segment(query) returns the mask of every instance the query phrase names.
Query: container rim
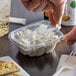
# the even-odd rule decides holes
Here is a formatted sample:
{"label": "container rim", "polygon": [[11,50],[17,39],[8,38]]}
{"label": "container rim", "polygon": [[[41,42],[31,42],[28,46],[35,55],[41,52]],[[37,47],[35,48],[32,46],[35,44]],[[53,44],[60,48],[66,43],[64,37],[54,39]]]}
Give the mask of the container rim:
{"label": "container rim", "polygon": [[[9,41],[15,42],[20,45],[21,45],[15,37],[15,32],[20,31],[20,30],[25,28],[26,29],[30,27],[35,26],[39,23],[43,23],[41,22],[45,23],[43,22],[50,24],[50,22],[45,20],[43,20],[41,21],[29,24],[27,25],[29,26],[24,26],[13,31],[9,33],[8,38],[11,40]],[[53,31],[56,31],[54,32],[60,34],[60,36],[56,39],[51,40],[53,41],[49,41],[45,42],[45,43],[47,47],[49,45],[47,44],[57,43],[61,41],[64,37],[63,33],[59,30],[55,30],[57,29],[54,27],[52,27]],[[39,46],[39,47],[44,46],[46,46],[44,45],[41,43],[37,44],[31,44],[31,46],[27,46],[27,47],[31,47],[31,48]]]}

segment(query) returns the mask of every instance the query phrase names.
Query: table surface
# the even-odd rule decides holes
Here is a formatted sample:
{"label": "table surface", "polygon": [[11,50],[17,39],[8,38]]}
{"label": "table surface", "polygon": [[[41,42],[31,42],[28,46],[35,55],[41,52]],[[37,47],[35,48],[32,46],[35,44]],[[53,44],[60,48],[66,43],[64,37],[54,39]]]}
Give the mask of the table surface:
{"label": "table surface", "polygon": [[[9,41],[8,36],[7,34],[6,36],[5,36],[1,38],[0,39],[0,57],[6,56],[10,56],[11,57],[25,70],[32,76],[52,76],[52,75],[55,71],[59,60],[59,56],[62,54],[68,54],[71,52],[69,51],[73,49],[76,47],[69,48],[69,46],[64,42],[66,41],[60,41],[62,42],[58,43],[55,49],[56,53],[57,51],[57,56],[54,56],[54,54],[45,54],[39,57],[31,57],[22,55],[22,54],[18,51],[22,49],[17,48],[14,44]],[[17,28],[21,27],[23,25],[11,24],[10,25],[10,31],[12,31],[16,29]],[[65,27],[63,26],[61,31],[65,34],[65,33],[69,32],[72,28],[73,27]],[[15,9],[15,13],[11,12],[11,15],[13,15],[20,9],[17,10],[16,8],[12,8],[12,10]],[[17,13],[17,16],[21,14]],[[11,0],[14,1],[15,1],[15,0]],[[19,0],[16,0],[17,1]]]}
{"label": "table surface", "polygon": [[[13,58],[18,64],[32,76],[52,76],[52,75],[55,71],[59,60],[59,56],[62,54],[69,54],[70,53],[70,49],[69,46],[64,42],[66,41],[60,41],[62,42],[58,43],[55,49],[56,53],[57,51],[57,55],[55,58],[54,54],[46,54],[39,57],[31,57],[22,55],[22,54],[18,51],[22,49],[17,48],[14,44],[9,41],[8,36],[7,34],[6,36],[5,36],[1,38],[0,39],[0,57],[5,56],[9,56]],[[10,24],[10,31],[12,31],[16,29],[17,28],[21,27],[23,25]],[[72,27],[62,27],[62,29],[63,33],[64,33],[68,32],[71,28]]]}

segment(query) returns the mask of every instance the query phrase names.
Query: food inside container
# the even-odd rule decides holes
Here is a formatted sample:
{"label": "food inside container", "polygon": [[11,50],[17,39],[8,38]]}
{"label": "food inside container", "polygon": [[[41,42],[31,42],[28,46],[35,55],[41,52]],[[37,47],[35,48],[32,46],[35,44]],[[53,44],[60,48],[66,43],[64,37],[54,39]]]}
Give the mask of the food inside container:
{"label": "food inside container", "polygon": [[51,26],[50,22],[43,20],[44,21],[37,22],[26,26],[18,29],[14,31],[9,34],[9,39],[13,42],[20,48],[23,49],[19,51],[25,55],[35,56],[39,56],[45,53],[48,53],[53,51],[57,43],[60,41],[61,37],[63,37],[63,33],[58,30],[54,27]]}

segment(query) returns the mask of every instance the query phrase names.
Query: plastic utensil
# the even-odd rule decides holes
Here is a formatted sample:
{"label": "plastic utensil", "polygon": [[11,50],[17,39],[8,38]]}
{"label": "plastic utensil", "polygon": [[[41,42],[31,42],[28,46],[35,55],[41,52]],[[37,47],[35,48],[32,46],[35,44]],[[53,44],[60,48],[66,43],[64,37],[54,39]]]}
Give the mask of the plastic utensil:
{"label": "plastic utensil", "polygon": [[10,17],[9,20],[10,23],[16,23],[24,25],[26,24],[26,19],[13,17]]}
{"label": "plastic utensil", "polygon": [[74,52],[72,51],[65,61],[64,63],[60,68],[53,76],[59,76],[59,74],[63,71],[67,69],[67,70],[71,70],[76,68],[76,57],[75,59],[76,52]]}

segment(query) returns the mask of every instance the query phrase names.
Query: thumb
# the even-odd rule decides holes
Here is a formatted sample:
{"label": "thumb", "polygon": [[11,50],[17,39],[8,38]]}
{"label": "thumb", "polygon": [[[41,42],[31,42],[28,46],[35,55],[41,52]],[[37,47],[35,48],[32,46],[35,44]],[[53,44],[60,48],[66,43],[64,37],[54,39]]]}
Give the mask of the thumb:
{"label": "thumb", "polygon": [[53,15],[54,17],[54,13],[53,9],[48,12],[49,16],[49,20],[53,26],[56,26],[56,20],[55,22]]}
{"label": "thumb", "polygon": [[58,25],[61,25],[62,19],[64,12],[65,5],[63,4],[59,4],[61,5],[56,6],[54,10],[54,19]]}
{"label": "thumb", "polygon": [[61,25],[62,19],[64,13],[65,3],[59,5],[55,5],[54,10],[52,13],[50,9],[49,13],[49,19],[54,26],[56,26],[56,24]]}

